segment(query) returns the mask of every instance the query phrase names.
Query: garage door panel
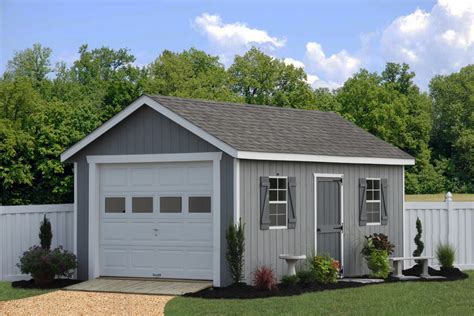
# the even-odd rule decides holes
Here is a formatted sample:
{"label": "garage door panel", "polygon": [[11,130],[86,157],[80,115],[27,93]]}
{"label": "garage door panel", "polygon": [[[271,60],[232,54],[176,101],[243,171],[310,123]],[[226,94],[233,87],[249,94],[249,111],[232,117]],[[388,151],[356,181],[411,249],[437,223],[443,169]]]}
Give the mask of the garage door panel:
{"label": "garage door panel", "polygon": [[[212,163],[208,162],[194,163],[174,163],[101,165],[100,188],[101,206],[100,219],[101,275],[106,276],[150,277],[204,279],[212,279],[213,255],[213,229],[211,213],[188,213],[188,196],[212,196]],[[105,196],[122,196],[126,198],[126,213],[103,213]],[[182,196],[182,209],[180,213],[160,213],[160,197],[173,197]],[[132,213],[132,197],[153,197],[153,213]]]}

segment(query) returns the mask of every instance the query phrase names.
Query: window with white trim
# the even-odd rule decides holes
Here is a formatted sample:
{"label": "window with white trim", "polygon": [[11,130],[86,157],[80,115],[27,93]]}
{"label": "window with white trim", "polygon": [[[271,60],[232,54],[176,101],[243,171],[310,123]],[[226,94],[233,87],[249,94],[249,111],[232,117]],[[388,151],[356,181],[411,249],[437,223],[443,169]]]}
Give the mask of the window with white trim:
{"label": "window with white trim", "polygon": [[381,224],[381,179],[366,179],[367,183],[366,200],[367,212],[367,224]]}
{"label": "window with white trim", "polygon": [[287,177],[269,177],[270,184],[269,191],[269,210],[270,228],[287,228]]}

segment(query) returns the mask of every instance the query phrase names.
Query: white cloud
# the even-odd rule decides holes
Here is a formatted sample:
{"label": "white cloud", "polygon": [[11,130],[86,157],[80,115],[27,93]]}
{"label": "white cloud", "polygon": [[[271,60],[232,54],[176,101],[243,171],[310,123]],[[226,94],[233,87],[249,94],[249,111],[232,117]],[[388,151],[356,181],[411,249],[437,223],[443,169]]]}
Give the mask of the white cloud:
{"label": "white cloud", "polygon": [[417,75],[416,79],[423,89],[427,87],[429,81],[434,75],[456,71],[461,67],[474,62],[474,0],[439,0],[429,13],[418,9],[408,15],[399,17],[392,22],[382,33],[379,44],[381,53],[385,61],[407,62]]}
{"label": "white cloud", "polygon": [[304,63],[298,60],[291,58],[284,58],[283,62],[287,65],[292,65],[297,68],[303,68],[304,70],[305,66]]}
{"label": "white cloud", "polygon": [[358,71],[361,65],[361,60],[354,56],[343,50],[335,54],[333,54],[327,57],[320,44],[316,42],[308,42],[306,46],[306,56],[308,60],[308,68],[318,74],[328,86],[333,87],[339,86],[350,76],[357,71]]}
{"label": "white cloud", "polygon": [[286,40],[269,35],[267,31],[249,27],[244,23],[237,22],[225,24],[219,15],[213,15],[206,12],[195,18],[194,23],[195,28],[205,34],[211,43],[215,45],[220,52],[222,58],[224,63],[230,59],[231,60],[235,54],[239,54],[247,50],[252,46],[256,46],[268,51],[272,51],[285,45]]}

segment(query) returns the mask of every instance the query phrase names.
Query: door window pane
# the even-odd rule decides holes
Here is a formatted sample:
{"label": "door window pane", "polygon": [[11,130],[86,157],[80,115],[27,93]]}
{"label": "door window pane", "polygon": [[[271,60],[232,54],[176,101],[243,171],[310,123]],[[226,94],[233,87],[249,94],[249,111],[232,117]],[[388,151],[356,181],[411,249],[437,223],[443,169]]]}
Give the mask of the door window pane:
{"label": "door window pane", "polygon": [[135,213],[152,213],[153,211],[153,197],[133,197],[132,200],[132,212]]}
{"label": "door window pane", "polygon": [[160,197],[160,212],[163,213],[181,213],[182,211],[182,198],[180,197]]}
{"label": "door window pane", "polygon": [[189,213],[210,213],[211,211],[211,197],[199,197],[195,196],[197,197],[189,197]]}
{"label": "door window pane", "polygon": [[105,197],[105,213],[125,213],[125,197]]}

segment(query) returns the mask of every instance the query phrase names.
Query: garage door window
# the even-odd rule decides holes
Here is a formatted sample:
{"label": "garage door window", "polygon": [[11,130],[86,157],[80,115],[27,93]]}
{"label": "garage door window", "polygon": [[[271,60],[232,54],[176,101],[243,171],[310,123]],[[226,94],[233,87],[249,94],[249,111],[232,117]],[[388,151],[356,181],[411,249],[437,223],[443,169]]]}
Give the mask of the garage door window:
{"label": "garage door window", "polygon": [[211,211],[211,197],[207,196],[196,196],[194,197],[189,197],[189,213],[210,213]]}
{"label": "garage door window", "polygon": [[163,213],[181,213],[182,211],[182,198],[180,197],[160,197],[160,212]]}
{"label": "garage door window", "polygon": [[106,197],[105,200],[105,213],[125,213],[125,197]]}
{"label": "garage door window", "polygon": [[153,197],[133,197],[132,200],[132,212],[135,213],[152,213],[153,211]]}

